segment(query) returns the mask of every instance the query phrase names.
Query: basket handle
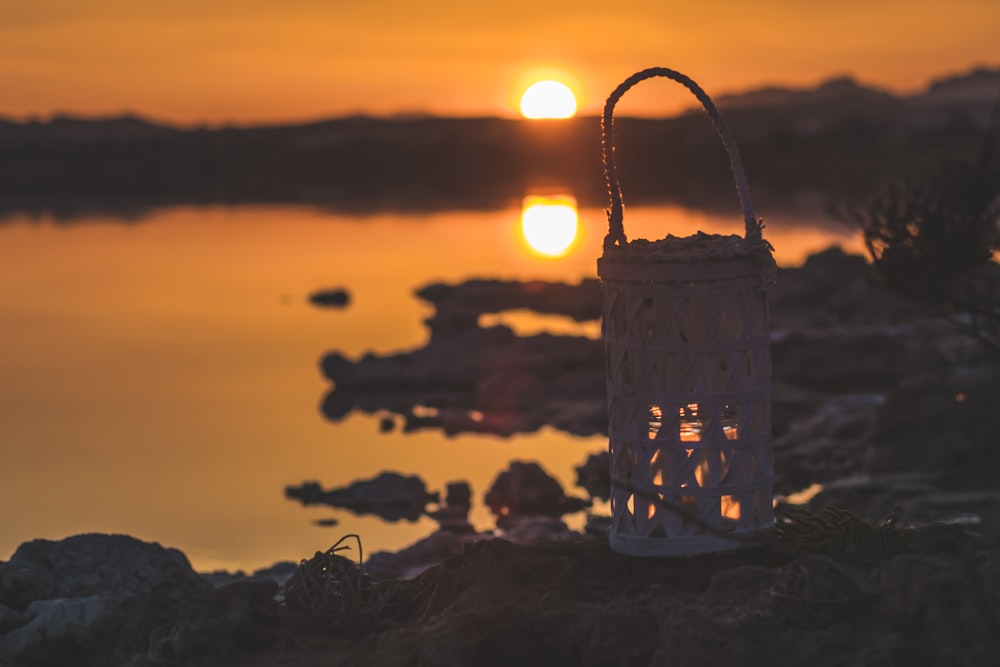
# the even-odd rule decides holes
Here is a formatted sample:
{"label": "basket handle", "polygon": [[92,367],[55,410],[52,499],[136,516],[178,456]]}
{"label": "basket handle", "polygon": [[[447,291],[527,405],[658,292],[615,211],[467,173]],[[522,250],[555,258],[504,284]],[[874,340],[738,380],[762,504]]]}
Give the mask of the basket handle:
{"label": "basket handle", "polygon": [[691,91],[704,107],[724,143],[728,156],[745,222],[746,241],[754,246],[764,243],[761,234],[762,224],[754,217],[749,189],[738,148],[733,137],[710,97],[689,77],[672,69],[653,67],[635,73],[620,84],[607,99],[602,118],[602,156],[605,176],[611,200],[611,207],[607,212],[609,223],[609,232],[604,241],[604,248],[616,245],[623,245],[627,241],[623,227],[623,204],[615,157],[613,122],[613,113],[615,105],[628,90],[643,80],[659,76],[667,77],[683,85]]}

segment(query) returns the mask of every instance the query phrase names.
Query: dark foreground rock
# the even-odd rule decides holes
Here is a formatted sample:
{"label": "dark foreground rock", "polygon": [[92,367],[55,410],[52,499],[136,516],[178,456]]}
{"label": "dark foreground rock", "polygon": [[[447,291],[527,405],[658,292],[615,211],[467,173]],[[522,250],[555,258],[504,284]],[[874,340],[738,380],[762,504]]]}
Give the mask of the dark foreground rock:
{"label": "dark foreground rock", "polygon": [[[512,665],[788,665],[993,665],[1000,657],[996,623],[1000,600],[1000,551],[960,527],[937,525],[906,533],[903,545],[866,562],[852,560],[846,551],[794,549],[780,539],[734,554],[668,559],[638,559],[613,554],[604,540],[518,545],[499,539],[468,543],[454,557],[409,581],[372,582],[351,572],[349,561],[335,563],[339,576],[323,584],[344,598],[326,605],[314,599],[311,608],[286,606],[266,597],[270,590],[218,591],[182,608],[164,630],[158,630],[145,656],[133,662],[134,667],[217,664],[266,665]],[[163,637],[176,637],[165,652]]]}
{"label": "dark foreground rock", "polygon": [[150,631],[167,620],[173,609],[184,600],[203,594],[212,587],[193,571],[183,553],[122,535],[93,535],[78,535],[61,541],[36,540],[21,545],[7,563],[0,563],[0,665],[119,665],[126,657],[146,648]]}
{"label": "dark foreground rock", "polygon": [[935,524],[916,529],[877,528],[849,515],[840,526],[814,520],[818,515],[805,513],[755,546],[734,553],[682,558],[633,558],[612,553],[605,540],[556,541],[522,545],[499,539],[466,540],[441,532],[433,548],[449,552],[444,561],[411,579],[374,581],[351,560],[332,550],[302,563],[282,589],[274,582],[245,581],[212,589],[191,571],[181,553],[122,536],[81,536],[54,543],[38,541],[23,545],[9,562],[0,564],[0,664],[22,666],[76,665],[148,667],[359,665],[707,665],[762,664],[794,667],[836,665],[995,665],[1000,658],[1000,544],[957,525]]}
{"label": "dark foreground rock", "polygon": [[[776,459],[786,472],[786,480],[793,474],[825,484],[823,491],[811,502],[814,507],[836,505],[873,516],[897,515],[911,522],[947,521],[968,523],[990,539],[1000,538],[1000,468],[997,463],[997,434],[1000,430],[1000,414],[995,405],[1000,393],[1000,368],[985,365],[975,369],[958,369],[949,373],[929,373],[908,379],[889,391],[862,431],[826,429],[826,437],[776,441]],[[823,467],[825,462],[839,469],[840,473],[825,476],[831,469]],[[855,418],[865,416],[864,411],[855,410]],[[839,422],[842,426],[849,422],[843,417]]]}
{"label": "dark foreground rock", "polygon": [[158,627],[150,634],[147,651],[137,656],[130,664],[168,664],[189,667],[211,667],[217,665],[239,664],[244,656],[272,648],[280,637],[281,629],[278,619],[279,610],[275,599],[278,589],[277,583],[245,581],[220,587],[198,598],[184,602],[175,608],[168,622]]}
{"label": "dark foreground rock", "polygon": [[241,570],[233,571],[220,570],[211,572],[200,573],[201,578],[216,588],[235,583],[248,581],[259,583],[273,582],[282,586],[297,570],[298,564],[290,561],[281,561],[264,568],[258,569],[250,573]]}
{"label": "dark foreground rock", "polygon": [[371,555],[364,564],[364,571],[377,580],[409,579],[461,552],[463,544],[474,539],[449,530],[439,530],[409,546],[396,552],[377,552]]}

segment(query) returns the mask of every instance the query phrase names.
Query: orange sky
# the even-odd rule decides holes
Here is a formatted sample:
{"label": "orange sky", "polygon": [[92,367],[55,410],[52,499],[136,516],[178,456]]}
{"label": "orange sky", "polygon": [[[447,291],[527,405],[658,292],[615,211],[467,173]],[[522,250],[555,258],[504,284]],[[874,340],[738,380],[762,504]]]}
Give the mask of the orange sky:
{"label": "orange sky", "polygon": [[[765,84],[811,85],[833,75],[852,74],[863,82],[901,91],[918,89],[933,77],[969,69],[976,64],[1000,65],[996,28],[1000,25],[1000,3],[995,0],[764,0],[648,1],[636,2],[516,0],[481,4],[455,0],[419,3],[382,0],[5,0],[0,5],[0,115],[18,118],[64,112],[100,115],[130,111],[164,121],[213,124],[297,120],[359,112],[382,114],[422,111],[445,115],[516,115],[516,97],[533,76],[560,75],[577,90],[584,114],[597,112],[604,96],[631,72],[653,65],[673,67],[693,76],[713,95]],[[649,84],[652,90],[635,91],[621,111],[629,113],[658,113],[687,102],[681,90]]]}

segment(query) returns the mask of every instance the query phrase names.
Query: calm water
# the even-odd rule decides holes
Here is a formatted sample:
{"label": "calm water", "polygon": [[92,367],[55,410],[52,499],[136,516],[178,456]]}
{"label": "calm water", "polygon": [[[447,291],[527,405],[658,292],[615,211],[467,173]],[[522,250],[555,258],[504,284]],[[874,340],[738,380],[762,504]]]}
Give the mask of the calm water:
{"label": "calm water", "polygon": [[[482,436],[447,438],[437,433],[380,434],[375,417],[353,416],[336,425],[323,420],[317,406],[329,387],[317,369],[321,355],[336,348],[351,356],[418,347],[428,338],[421,322],[431,311],[411,294],[430,281],[456,282],[475,277],[576,281],[594,274],[606,218],[601,210],[581,210],[577,239],[568,254],[555,260],[530,252],[521,230],[521,210],[352,216],[294,207],[167,208],[132,224],[104,216],[64,225],[14,216],[0,223],[0,560],[6,560],[20,542],[37,537],[58,538],[81,532],[122,532],[183,549],[197,569],[250,569],[326,549],[344,533],[359,532],[368,551],[404,546],[435,529],[432,520],[392,524],[325,508],[305,508],[283,497],[284,486],[314,479],[331,488],[387,470],[420,475],[432,489],[442,490],[446,481],[468,479],[475,495],[472,522],[483,529],[493,523],[479,501],[496,474],[513,458],[536,459],[573,494],[574,466],[606,445],[603,438],[578,438],[550,430],[510,439]],[[776,247],[779,263],[790,265],[835,242],[857,250],[859,241],[832,224],[775,216],[764,232]],[[665,233],[740,232],[741,222],[680,208],[628,209],[625,228],[631,237],[661,238]],[[347,310],[321,310],[308,305],[307,295],[320,287],[347,286],[353,297]],[[316,527],[313,519],[338,518],[336,528]],[[522,316],[517,324],[527,330],[542,324]]]}

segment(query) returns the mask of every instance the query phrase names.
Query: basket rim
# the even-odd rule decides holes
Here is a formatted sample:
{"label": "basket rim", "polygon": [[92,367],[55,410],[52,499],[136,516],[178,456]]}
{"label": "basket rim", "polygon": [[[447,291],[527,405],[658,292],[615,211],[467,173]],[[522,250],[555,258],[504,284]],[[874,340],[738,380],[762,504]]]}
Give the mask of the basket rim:
{"label": "basket rim", "polygon": [[771,265],[752,255],[682,261],[664,261],[631,262],[612,257],[602,257],[597,260],[597,275],[603,279],[610,280],[649,282],[676,282],[685,283],[718,280],[751,279],[760,279],[774,271]]}

